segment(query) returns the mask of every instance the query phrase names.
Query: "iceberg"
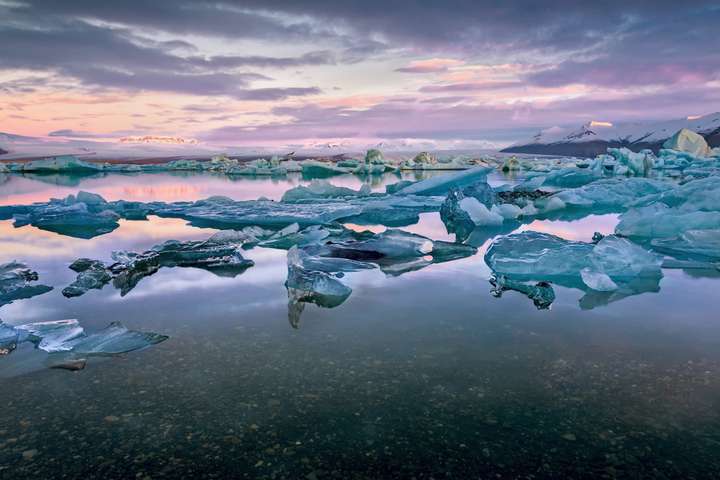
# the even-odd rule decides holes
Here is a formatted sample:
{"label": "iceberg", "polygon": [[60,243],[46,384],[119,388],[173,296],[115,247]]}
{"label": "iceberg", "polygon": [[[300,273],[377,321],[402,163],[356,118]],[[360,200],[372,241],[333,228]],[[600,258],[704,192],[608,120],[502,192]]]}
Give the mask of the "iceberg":
{"label": "iceberg", "polygon": [[638,153],[632,151],[625,147],[620,148],[608,148],[607,151],[624,169],[615,168],[615,173],[620,174],[627,172],[629,174],[639,176],[647,176],[655,165],[655,158],[652,151],[644,150]]}
{"label": "iceberg", "polygon": [[243,257],[240,252],[243,242],[249,238],[242,232],[228,234],[222,231],[223,235],[215,235],[204,241],[190,241],[184,242],[169,240],[142,253],[128,252],[112,252],[112,258],[116,262],[108,266],[97,260],[79,259],[69,267],[79,273],[75,281],[63,290],[65,297],[74,297],[82,295],[91,289],[100,289],[112,280],[114,287],[120,290],[122,297],[130,292],[142,279],[155,273],[161,268],[186,267],[194,267],[204,269],[219,276],[237,276],[253,265],[253,261]]}
{"label": "iceberg", "polygon": [[465,197],[460,189],[452,189],[442,205],[440,211],[440,217],[449,233],[455,233],[458,239],[465,239],[470,232],[479,226],[498,226],[503,224],[504,217],[496,211],[492,211],[474,197]]}
{"label": "iceberg", "polygon": [[683,128],[677,132],[663,144],[663,148],[682,152],[686,152],[696,157],[707,157],[711,155],[711,150],[703,136],[689,129]]}
{"label": "iceberg", "polygon": [[419,195],[423,196],[444,195],[452,188],[461,188],[475,183],[479,181],[484,181],[491,169],[486,167],[479,166],[470,169],[449,174],[435,176],[409,185],[398,190],[395,194],[402,195]]}
{"label": "iceberg", "polygon": [[629,207],[636,201],[644,197],[673,190],[672,184],[656,180],[632,177],[625,179],[615,178],[599,180],[590,184],[580,187],[561,191],[550,196],[537,199],[534,203],[540,212],[545,212],[554,209],[549,207],[550,202],[562,202],[563,207],[579,209],[591,209],[595,211],[621,211]]}
{"label": "iceberg", "polygon": [[677,237],[690,230],[707,230],[720,229],[720,211],[695,211],[682,208],[672,208],[663,203],[653,203],[646,206],[631,209],[621,215],[615,230],[615,234],[623,236],[649,240],[662,238]]}
{"label": "iceberg", "polygon": [[433,251],[433,242],[425,237],[400,230],[389,229],[381,233],[373,234],[369,232],[365,235],[361,234],[352,239],[328,242],[327,247],[331,252],[333,256],[358,260],[378,260],[382,258],[407,258],[428,255]]}
{"label": "iceberg", "polygon": [[358,175],[379,174],[394,171],[395,167],[387,162],[383,156],[381,151],[376,149],[371,149],[366,152],[364,162],[353,169],[353,173]]}
{"label": "iceberg", "polygon": [[112,322],[104,330],[88,335],[76,319],[39,322],[13,326],[0,321],[0,354],[7,355],[13,352],[21,342],[30,342],[38,349],[49,353],[47,364],[52,368],[62,368],[70,370],[78,370],[85,367],[86,357],[99,356],[113,356],[143,349],[167,340],[168,336],[155,333],[130,330],[118,322]]}
{"label": "iceberg", "polygon": [[72,349],[71,342],[84,334],[84,330],[75,319],[31,323],[14,327],[19,333],[19,338],[23,341],[29,341],[35,344],[37,348],[50,353],[55,352],[68,351]]}
{"label": "iceberg", "polygon": [[502,200],[502,193],[496,195],[488,185],[486,190],[480,183],[463,189],[452,189],[440,208],[440,216],[447,229],[448,233],[455,233],[457,241],[465,241],[473,231],[480,227],[501,227],[505,221],[513,221],[522,216],[532,215],[536,213],[534,209],[523,208],[511,203],[492,203],[498,200]]}
{"label": "iceberg", "polygon": [[545,173],[540,173],[528,174],[526,181],[515,187],[514,190],[536,190],[543,186],[547,186],[567,188],[576,188],[593,182],[602,178],[596,171],[574,168],[562,168]]}
{"label": "iceberg", "polygon": [[12,261],[4,264],[0,264],[0,306],[11,303],[16,300],[29,298],[49,292],[53,287],[42,285],[35,285],[32,283],[38,281],[39,277],[37,273],[29,268],[26,264],[16,261]]}
{"label": "iceberg", "polygon": [[314,160],[305,160],[305,161],[300,162],[303,178],[325,178],[340,175],[344,175],[353,172],[353,169],[340,167],[331,163]]}
{"label": "iceberg", "polygon": [[234,229],[249,226],[274,227],[283,227],[297,222],[300,226],[317,225],[324,225],[346,217],[359,214],[363,211],[362,206],[344,202],[327,202],[320,204],[295,204],[276,202],[267,200],[249,201],[235,201],[225,197],[211,197],[204,200],[152,205],[152,211],[160,217],[181,218],[188,220],[194,226],[224,229]]}
{"label": "iceberg", "polygon": [[4,356],[10,354],[16,349],[20,339],[19,332],[17,329],[0,321],[0,355]]}
{"label": "iceberg", "polygon": [[308,269],[303,262],[308,259],[306,255],[302,255],[297,247],[292,247],[287,253],[288,273],[286,283],[288,294],[288,308],[289,322],[294,328],[298,327],[305,303],[312,303],[325,308],[334,308],[343,303],[352,293],[352,289],[327,272]]}
{"label": "iceberg", "polygon": [[20,162],[11,164],[10,171],[17,172],[55,173],[62,172],[95,172],[100,171],[104,168],[98,164],[83,161],[72,155],[59,156],[25,162]]}
{"label": "iceberg", "polygon": [[85,258],[81,258],[72,263],[69,268],[79,274],[75,281],[62,290],[62,294],[68,298],[82,295],[91,289],[101,289],[112,280],[112,276],[103,262]]}
{"label": "iceberg", "polygon": [[69,342],[69,349],[72,353],[87,356],[109,356],[122,354],[143,349],[162,342],[168,339],[168,336],[150,332],[145,332],[130,330],[119,322],[112,322],[104,329],[96,333],[85,336],[80,336]]}
{"label": "iceberg", "polygon": [[678,255],[692,257],[697,257],[707,260],[720,260],[720,230],[688,230],[677,236],[668,238],[656,238],[651,241],[651,245],[654,250],[676,256]]}
{"label": "iceberg", "polygon": [[589,267],[585,267],[580,272],[583,283],[593,290],[598,291],[615,291],[620,287],[606,274],[602,272],[594,270]]}
{"label": "iceberg", "polygon": [[80,238],[90,238],[114,231],[119,225],[120,215],[113,210],[114,206],[98,195],[81,191],[77,196],[70,195],[64,199],[52,199],[48,202],[34,204],[27,206],[11,206],[0,209],[0,218],[14,218],[14,226],[19,227],[27,225],[31,225],[43,230]]}
{"label": "iceberg", "polygon": [[566,240],[546,233],[528,231],[499,238],[492,243],[485,256],[485,261],[496,276],[503,275],[513,280],[524,281],[538,280],[552,282],[575,288],[603,291],[617,290],[619,284],[626,284],[636,279],[649,279],[657,284],[662,276],[661,266],[663,257],[650,252],[626,239],[612,235],[605,236],[596,243],[589,243]]}
{"label": "iceberg", "polygon": [[274,248],[287,250],[296,245],[302,247],[307,245],[318,244],[334,233],[344,230],[341,226],[333,227],[328,227],[313,225],[301,230],[298,224],[294,223],[277,232],[272,233],[264,240],[258,242],[258,246],[269,248]]}
{"label": "iceberg", "polygon": [[370,195],[371,191],[369,185],[365,184],[357,191],[344,187],[338,187],[333,185],[326,181],[320,180],[314,180],[307,186],[298,186],[286,191],[282,197],[281,202],[286,203],[296,203],[307,202],[315,200],[336,199],[343,199],[363,197]]}

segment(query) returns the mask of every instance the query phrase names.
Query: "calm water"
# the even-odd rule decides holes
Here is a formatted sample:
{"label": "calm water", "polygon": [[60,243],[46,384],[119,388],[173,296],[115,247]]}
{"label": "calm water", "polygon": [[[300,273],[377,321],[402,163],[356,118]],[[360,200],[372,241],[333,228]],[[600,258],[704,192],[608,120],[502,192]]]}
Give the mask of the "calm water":
{"label": "calm water", "polygon": [[[66,267],[79,256],[109,260],[112,250],[144,250],[167,239],[206,239],[214,230],[189,227],[182,220],[151,218],[147,221],[125,221],[112,233],[83,241],[0,220],[0,263],[20,259],[39,272],[41,283],[56,286],[50,293],[0,307],[0,319],[15,324],[75,317],[91,333],[118,319],[130,328],[168,334],[170,339],[149,349],[103,360],[91,359],[85,370],[74,372],[41,368],[43,353],[26,344],[10,356],[0,358],[0,478],[307,478],[711,478],[720,476],[720,360],[719,279],[710,274],[666,269],[660,292],[638,295],[589,310],[579,308],[580,291],[556,287],[557,299],[550,310],[537,310],[527,298],[511,291],[496,299],[490,295],[489,270],[482,260],[488,241],[475,256],[390,278],[377,270],[349,274],[342,280],[354,289],[350,298],[334,310],[307,304],[297,330],[288,323],[285,251],[256,248],[246,253],[257,264],[234,279],[191,268],[164,269],[145,279],[124,298],[110,286],[68,300],[59,293],[76,275]],[[10,176],[0,186],[0,204],[28,203],[88,190],[112,200],[191,200],[222,194],[237,199],[276,198],[303,180],[237,180],[205,175],[151,175],[74,178]],[[617,217],[603,214],[572,222],[538,222],[522,227],[589,242],[594,231],[612,233]],[[420,223],[405,229],[436,239],[451,240],[437,214],[422,214]],[[353,177],[333,178],[333,184],[358,188],[363,180]],[[374,180],[374,190],[398,179],[390,176]]]}

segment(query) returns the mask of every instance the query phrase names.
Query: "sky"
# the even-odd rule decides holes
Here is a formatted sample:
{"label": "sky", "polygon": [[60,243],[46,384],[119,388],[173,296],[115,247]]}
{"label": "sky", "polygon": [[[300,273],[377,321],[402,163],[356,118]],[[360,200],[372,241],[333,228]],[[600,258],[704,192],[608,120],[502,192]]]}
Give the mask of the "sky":
{"label": "sky", "polygon": [[200,2],[190,0],[118,1],[76,0],[70,1],[0,0],[0,131],[33,136],[109,140],[131,135],[170,135],[229,145],[300,145],[427,140],[444,145],[505,145],[553,125],[576,125],[590,121],[646,121],[701,115],[720,110],[720,5],[715,1],[513,1],[305,0]]}

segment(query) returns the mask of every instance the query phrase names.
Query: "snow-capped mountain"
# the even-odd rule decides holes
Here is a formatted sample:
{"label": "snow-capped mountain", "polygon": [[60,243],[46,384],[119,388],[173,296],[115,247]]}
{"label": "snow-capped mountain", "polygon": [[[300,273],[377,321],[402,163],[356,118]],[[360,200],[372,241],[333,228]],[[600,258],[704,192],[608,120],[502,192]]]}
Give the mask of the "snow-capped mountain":
{"label": "snow-capped mountain", "polygon": [[657,151],[661,148],[663,143],[680,129],[686,128],[704,136],[711,147],[720,146],[720,112],[702,116],[665,121],[641,123],[616,123],[595,121],[587,123],[577,128],[552,127],[541,131],[529,139],[517,143],[503,150],[502,152],[558,155],[593,156],[605,152],[608,147],[620,147],[624,146],[636,151],[647,148]]}
{"label": "snow-capped mountain", "polygon": [[131,136],[123,137],[118,140],[121,143],[130,143],[159,144],[184,145],[197,145],[199,142],[195,139],[191,139],[180,137],[147,135],[145,136]]}
{"label": "snow-capped mountain", "polygon": [[[93,158],[105,160],[146,158],[209,156],[226,151],[221,147],[206,145],[178,137],[147,137],[147,140],[131,141],[101,141],[85,139],[75,139],[52,137],[35,137],[18,135],[0,132],[0,160],[8,160],[63,155],[74,155],[85,158]],[[155,143],[152,138],[162,139]]]}

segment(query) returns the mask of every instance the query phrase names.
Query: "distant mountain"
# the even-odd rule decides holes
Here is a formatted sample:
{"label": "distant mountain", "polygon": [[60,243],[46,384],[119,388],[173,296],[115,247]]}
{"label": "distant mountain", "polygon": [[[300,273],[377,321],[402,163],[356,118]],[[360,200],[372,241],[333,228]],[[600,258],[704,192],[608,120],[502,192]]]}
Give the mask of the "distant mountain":
{"label": "distant mountain", "polygon": [[77,139],[53,137],[31,137],[0,132],[0,160],[8,160],[33,158],[62,155],[74,155],[88,159],[112,160],[123,159],[183,157],[207,157],[224,152],[225,148],[200,144],[197,140],[178,137],[166,137],[148,136],[132,138],[127,137],[122,141],[100,141],[93,139]]}
{"label": "distant mountain", "polygon": [[704,136],[711,147],[720,146],[720,113],[714,113],[705,116],[659,122],[629,123],[589,122],[576,129],[557,127],[549,128],[541,131],[529,139],[515,144],[502,150],[503,152],[591,157],[606,152],[607,147],[627,147],[635,151],[650,149],[657,152],[665,141],[682,128],[687,128]]}
{"label": "distant mountain", "polygon": [[195,139],[189,139],[181,137],[145,135],[147,136],[133,136],[123,137],[118,140],[121,143],[127,143],[160,144],[183,145],[197,145],[199,142]]}

